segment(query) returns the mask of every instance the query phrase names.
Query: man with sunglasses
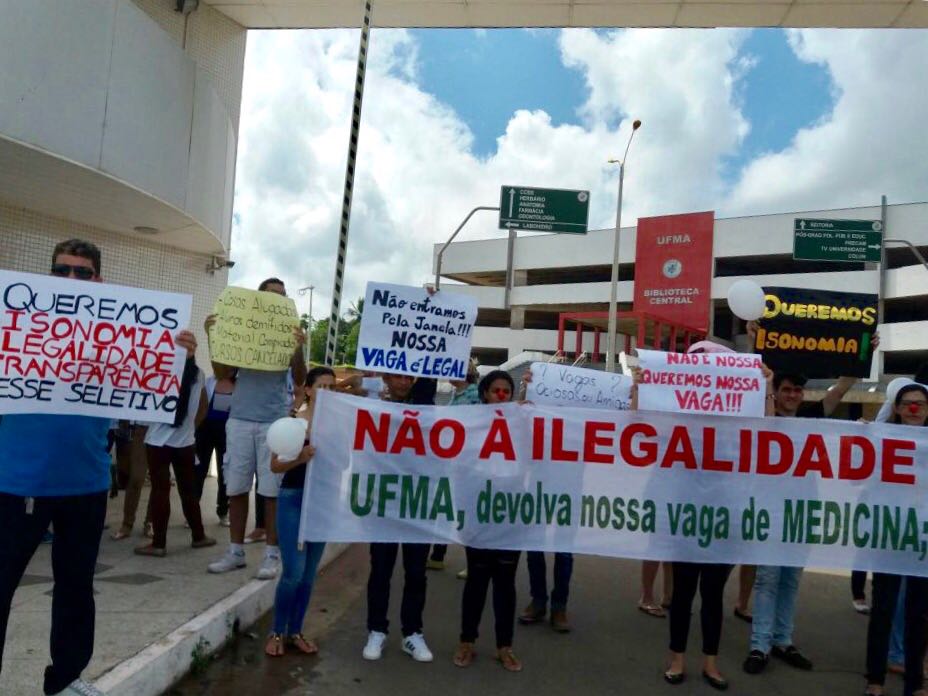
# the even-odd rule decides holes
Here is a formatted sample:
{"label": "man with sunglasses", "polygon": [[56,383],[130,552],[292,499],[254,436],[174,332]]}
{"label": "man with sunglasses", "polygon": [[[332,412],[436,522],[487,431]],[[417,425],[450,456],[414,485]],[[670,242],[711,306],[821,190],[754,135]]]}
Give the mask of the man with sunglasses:
{"label": "man with sunglasses", "polygon": [[[796,600],[803,569],[798,567],[780,566],[758,566],[754,587],[755,595],[750,652],[743,665],[743,670],[749,674],[759,674],[765,669],[771,654],[797,669],[810,670],[814,667],[812,662],[793,645],[792,638]],[[820,401],[804,404],[804,387],[807,381],[803,374],[779,372],[774,375],[773,394],[776,417],[826,418],[831,416],[846,394],[859,379],[852,377],[840,377]],[[874,337],[874,349],[878,344],[878,338]]]}
{"label": "man with sunglasses", "polygon": [[[4,532],[4,543],[0,545],[0,660],[5,639],[13,595],[29,562],[50,524],[55,528],[52,549],[53,586],[50,644],[51,663],[44,672],[44,694],[102,694],[79,677],[91,659],[94,643],[95,613],[93,578],[106,511],[111,462],[107,449],[111,419],[76,415],[30,414],[10,414],[0,417],[0,527]],[[52,253],[51,275],[88,282],[101,282],[101,254],[96,245],[76,238],[59,243]],[[180,331],[174,340],[192,356],[196,349],[196,338],[188,331]]]}

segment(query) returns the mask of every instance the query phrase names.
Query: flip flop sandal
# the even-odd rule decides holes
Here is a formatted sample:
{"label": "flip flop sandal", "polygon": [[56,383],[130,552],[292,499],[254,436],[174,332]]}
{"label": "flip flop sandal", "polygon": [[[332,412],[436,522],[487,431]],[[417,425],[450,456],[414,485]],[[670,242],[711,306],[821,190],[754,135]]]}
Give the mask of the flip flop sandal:
{"label": "flip flop sandal", "polygon": [[475,656],[474,646],[473,643],[461,643],[458,647],[453,658],[453,663],[458,667],[464,668],[469,666],[473,663]]}
{"label": "flip flop sandal", "polygon": [[279,634],[271,634],[265,646],[265,654],[271,657],[282,657],[285,653],[285,649],[282,636]]}
{"label": "flip flop sandal", "polygon": [[120,527],[120,529],[111,534],[110,538],[115,541],[119,541],[130,537],[131,533],[131,528]]}
{"label": "flip flop sandal", "polygon": [[319,651],[318,646],[312,641],[308,640],[301,634],[296,634],[289,637],[288,644],[294,647],[303,654],[308,655],[316,655]]}
{"label": "flip flop sandal", "polygon": [[134,548],[134,553],[137,555],[153,557],[162,557],[166,556],[166,549],[164,548],[155,547],[151,544]]}
{"label": "flip flop sandal", "polygon": [[738,607],[734,607],[734,616],[748,623],[752,623],[753,619],[752,614],[745,612],[741,611]]}
{"label": "flip flop sandal", "polygon": [[497,659],[505,670],[511,672],[521,672],[523,668],[522,664],[515,656],[511,648],[502,648],[497,650]]}
{"label": "flip flop sandal", "polygon": [[666,618],[666,613],[659,605],[638,603],[637,609],[649,616],[656,618]]}

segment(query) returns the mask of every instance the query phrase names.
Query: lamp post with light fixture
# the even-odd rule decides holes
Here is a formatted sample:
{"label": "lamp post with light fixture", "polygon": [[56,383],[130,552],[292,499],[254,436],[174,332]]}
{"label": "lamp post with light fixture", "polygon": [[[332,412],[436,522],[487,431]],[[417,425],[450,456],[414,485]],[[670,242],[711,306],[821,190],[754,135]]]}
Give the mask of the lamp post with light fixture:
{"label": "lamp post with light fixture", "polygon": [[634,134],[641,125],[641,120],[635,120],[632,125],[632,130],[622,160],[608,159],[609,164],[619,163],[619,177],[615,235],[614,240],[614,250],[612,264],[608,324],[606,367],[606,372],[614,372],[616,361],[617,333],[617,289],[619,272],[620,236],[623,194],[624,172],[627,156]]}

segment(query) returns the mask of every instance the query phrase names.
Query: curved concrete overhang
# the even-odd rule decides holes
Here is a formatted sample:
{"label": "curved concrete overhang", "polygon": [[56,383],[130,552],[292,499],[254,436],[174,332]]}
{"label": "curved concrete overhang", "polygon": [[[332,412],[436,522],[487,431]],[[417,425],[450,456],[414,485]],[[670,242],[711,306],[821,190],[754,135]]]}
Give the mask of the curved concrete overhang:
{"label": "curved concrete overhang", "polygon": [[[0,135],[0,203],[41,212],[47,215],[112,231],[194,252],[222,256],[228,251],[216,236],[193,217],[172,205],[107,173]],[[136,228],[150,228],[157,232],[139,232]]]}

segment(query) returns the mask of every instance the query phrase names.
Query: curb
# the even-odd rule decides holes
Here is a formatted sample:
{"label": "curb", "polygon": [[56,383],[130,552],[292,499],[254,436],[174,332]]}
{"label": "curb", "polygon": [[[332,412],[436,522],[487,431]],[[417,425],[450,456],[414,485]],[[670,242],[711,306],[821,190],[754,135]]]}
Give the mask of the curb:
{"label": "curb", "polygon": [[[252,580],[169,634],[113,667],[96,679],[94,685],[108,696],[160,696],[187,674],[191,667],[194,651],[203,656],[214,654],[237,634],[251,626],[273,606],[276,582]],[[320,571],[341,555],[350,545],[333,543],[328,546],[319,567]]]}

